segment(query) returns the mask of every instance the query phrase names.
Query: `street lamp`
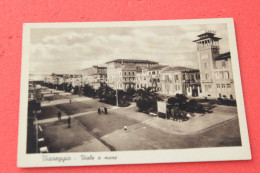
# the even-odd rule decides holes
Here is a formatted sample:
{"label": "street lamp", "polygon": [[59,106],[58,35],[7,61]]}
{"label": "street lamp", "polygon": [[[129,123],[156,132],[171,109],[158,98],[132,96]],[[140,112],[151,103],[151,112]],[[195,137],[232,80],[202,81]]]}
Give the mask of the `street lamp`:
{"label": "street lamp", "polygon": [[116,84],[116,102],[117,108],[119,106],[118,101],[118,89]]}

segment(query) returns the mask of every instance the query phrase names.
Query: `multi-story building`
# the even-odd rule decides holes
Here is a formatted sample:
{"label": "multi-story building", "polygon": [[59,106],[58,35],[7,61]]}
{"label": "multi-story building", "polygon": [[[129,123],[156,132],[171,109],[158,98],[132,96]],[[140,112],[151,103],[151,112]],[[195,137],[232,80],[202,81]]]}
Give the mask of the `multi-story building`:
{"label": "multi-story building", "polygon": [[64,83],[71,84],[72,84],[73,87],[78,86],[82,86],[82,76],[77,74],[75,75],[76,74],[72,75],[64,75]]}
{"label": "multi-story building", "polygon": [[138,72],[136,76],[136,89],[138,89],[150,87],[155,91],[160,91],[161,89],[160,74],[163,69],[167,68],[167,66],[159,65],[155,66],[153,66],[149,68],[146,68],[141,71]]}
{"label": "multi-story building", "polygon": [[225,95],[227,97],[235,98],[234,85],[232,69],[231,62],[231,57],[230,52],[222,54],[219,53],[219,40],[222,38],[215,37],[215,33],[207,32],[200,35],[198,35],[199,39],[193,41],[197,46],[197,51],[201,78],[201,82],[202,96],[206,97],[208,96],[217,97]]}
{"label": "multi-story building", "polygon": [[200,77],[199,70],[185,67],[168,67],[162,71],[160,76],[161,86],[161,94],[170,95],[182,94],[190,96],[198,96],[200,92]]}
{"label": "multi-story building", "polygon": [[126,90],[129,88],[135,88],[136,86],[136,75],[139,74],[141,69],[153,67],[158,65],[158,62],[151,61],[147,60],[143,60],[125,59],[117,59],[106,63],[107,65],[107,84],[111,87],[115,89],[119,89]]}
{"label": "multi-story building", "polygon": [[92,67],[85,69],[81,71],[82,75],[82,80],[83,84],[87,84],[92,85],[93,82],[98,83],[98,81],[103,81],[99,84],[97,85],[101,85],[105,83],[106,79],[107,67],[99,66],[92,66]]}
{"label": "multi-story building", "polygon": [[106,84],[106,80],[107,76],[106,72],[98,72],[100,73],[95,73],[91,75],[91,78],[88,78],[91,80],[89,84],[91,86],[96,90],[100,87],[105,86]]}
{"label": "multi-story building", "polygon": [[82,78],[81,75],[73,74],[74,75],[70,74],[56,74],[54,73],[49,76],[46,76],[45,79],[45,83],[51,83],[55,85],[59,85],[67,83],[68,84],[72,84],[72,86],[80,86],[82,82]]}

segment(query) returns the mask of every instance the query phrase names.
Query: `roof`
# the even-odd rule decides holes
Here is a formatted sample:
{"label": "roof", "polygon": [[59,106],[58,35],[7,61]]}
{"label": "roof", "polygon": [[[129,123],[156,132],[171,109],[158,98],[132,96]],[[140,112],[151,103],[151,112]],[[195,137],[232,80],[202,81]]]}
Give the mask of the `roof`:
{"label": "roof", "polygon": [[215,34],[216,33],[209,32],[205,32],[205,33],[198,35],[198,37],[209,36],[214,36]]}
{"label": "roof", "polygon": [[147,70],[159,70],[167,66],[163,65],[158,65],[156,66],[151,67]]}
{"label": "roof", "polygon": [[105,72],[101,72],[99,73],[90,74],[93,76],[94,75],[107,75],[107,73]]}
{"label": "roof", "polygon": [[216,61],[221,60],[228,60],[226,59],[231,58],[231,56],[230,52],[228,52],[226,53],[220,54],[219,56],[215,58]]}
{"label": "roof", "polygon": [[206,39],[210,38],[214,40],[215,41],[217,41],[221,39],[221,38],[213,36],[215,35],[215,33],[209,32],[205,32],[205,33],[198,35],[199,39],[192,41],[195,42]]}
{"label": "roof", "polygon": [[186,67],[177,66],[175,67],[170,67],[165,70],[166,71],[178,71],[189,72],[193,72],[198,71],[200,70]]}
{"label": "roof", "polygon": [[103,66],[97,66],[93,65],[93,66],[88,68],[82,69],[82,71],[94,68],[99,69],[107,69],[107,67]]}
{"label": "roof", "polygon": [[106,62],[106,64],[114,62],[129,63],[154,63],[158,64],[158,62],[148,60],[144,60],[130,59],[117,59],[112,61]]}

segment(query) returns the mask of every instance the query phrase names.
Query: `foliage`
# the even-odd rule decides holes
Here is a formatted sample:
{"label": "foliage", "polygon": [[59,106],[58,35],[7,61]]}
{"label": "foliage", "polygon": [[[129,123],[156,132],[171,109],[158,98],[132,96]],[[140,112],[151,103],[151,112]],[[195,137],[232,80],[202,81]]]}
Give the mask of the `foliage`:
{"label": "foliage", "polygon": [[154,92],[151,87],[149,87],[145,89],[139,89],[134,95],[135,98],[134,99],[136,102],[136,104],[139,109],[139,111],[144,112],[155,112],[157,109],[157,100],[161,100],[160,99],[157,93]]}
{"label": "foliage", "polygon": [[79,86],[75,86],[74,88],[73,86],[73,94],[76,94],[74,95],[79,94],[79,90],[80,90]]}
{"label": "foliage", "polygon": [[102,101],[103,101],[109,104],[115,105],[116,103],[116,91],[110,87],[108,86],[102,86],[97,90],[97,94],[101,102]]}
{"label": "foliage", "polygon": [[83,89],[83,94],[86,96],[91,97],[95,97],[96,95],[95,89],[91,86],[87,84],[86,84]]}
{"label": "foliage", "polygon": [[223,100],[220,96],[217,100],[218,100],[218,104],[223,105],[232,106],[236,106],[236,100],[231,99],[227,99],[226,96]]}
{"label": "foliage", "polygon": [[[174,97],[169,98],[167,103],[169,104],[167,108],[171,110],[172,108],[174,109],[178,108],[179,111],[182,111],[194,113],[200,113],[211,112],[204,109],[203,105],[199,104],[196,100],[193,100],[187,101],[187,97],[181,94],[176,94],[176,96]],[[171,113],[173,117],[173,113],[171,111]]]}
{"label": "foliage", "polygon": [[136,91],[134,88],[128,88],[124,94],[126,98],[124,98],[128,101],[133,101],[134,93],[135,95]]}

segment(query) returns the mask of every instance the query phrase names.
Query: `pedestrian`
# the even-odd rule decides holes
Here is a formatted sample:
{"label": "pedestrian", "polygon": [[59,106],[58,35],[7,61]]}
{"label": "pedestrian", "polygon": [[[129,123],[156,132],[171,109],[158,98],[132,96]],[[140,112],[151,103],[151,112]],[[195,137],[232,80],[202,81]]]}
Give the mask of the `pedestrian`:
{"label": "pedestrian", "polygon": [[70,98],[70,103],[71,105],[72,101]]}
{"label": "pedestrian", "polygon": [[68,123],[68,128],[70,128],[71,120],[70,116],[69,116],[67,121]]}
{"label": "pedestrian", "polygon": [[124,125],[124,130],[127,131],[127,127],[128,126]]}
{"label": "pedestrian", "polygon": [[104,111],[104,113],[107,114],[107,108],[105,106]]}
{"label": "pedestrian", "polygon": [[101,112],[101,109],[99,107],[98,109],[98,113],[100,116]]}
{"label": "pedestrian", "polygon": [[61,120],[61,115],[63,114],[59,111],[58,110],[57,117],[58,115],[58,120]]}

